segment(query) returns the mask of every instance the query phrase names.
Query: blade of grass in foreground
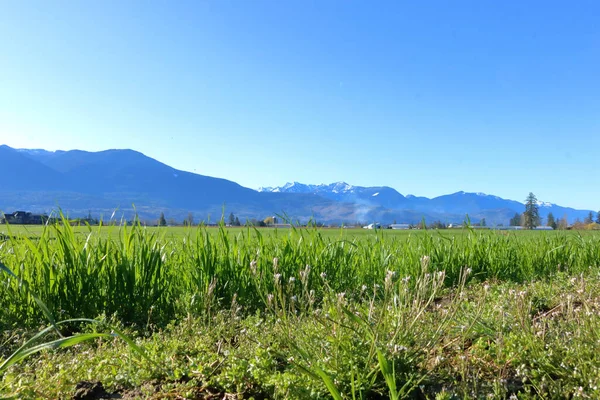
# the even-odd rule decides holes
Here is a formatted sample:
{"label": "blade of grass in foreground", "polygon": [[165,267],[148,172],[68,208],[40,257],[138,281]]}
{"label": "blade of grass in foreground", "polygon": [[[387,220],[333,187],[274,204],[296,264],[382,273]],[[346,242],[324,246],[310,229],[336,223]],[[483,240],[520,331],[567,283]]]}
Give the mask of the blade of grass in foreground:
{"label": "blade of grass in foreground", "polygon": [[[89,333],[85,334],[79,334],[54,340],[49,342],[42,343],[28,348],[26,347],[22,347],[14,353],[0,365],[0,376],[11,366],[31,355],[46,349],[56,349],[69,347],[80,343],[86,341],[102,337],[112,337],[112,335],[104,333]],[[38,339],[39,336],[35,335]]]}

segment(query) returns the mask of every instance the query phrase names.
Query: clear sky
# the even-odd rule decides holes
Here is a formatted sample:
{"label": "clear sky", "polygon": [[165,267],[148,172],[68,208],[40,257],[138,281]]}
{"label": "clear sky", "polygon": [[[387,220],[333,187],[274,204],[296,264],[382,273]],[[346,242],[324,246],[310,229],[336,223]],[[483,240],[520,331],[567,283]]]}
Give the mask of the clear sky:
{"label": "clear sky", "polygon": [[541,200],[579,208],[600,209],[600,1],[367,1],[293,0],[139,1],[3,1],[0,8],[0,143],[27,148],[98,150],[112,148],[133,148],[179,169],[229,179],[248,187],[281,185],[286,182],[323,183],[342,181],[362,186],[388,185],[405,194],[433,196],[460,191],[484,192],[522,201],[531,190]]}

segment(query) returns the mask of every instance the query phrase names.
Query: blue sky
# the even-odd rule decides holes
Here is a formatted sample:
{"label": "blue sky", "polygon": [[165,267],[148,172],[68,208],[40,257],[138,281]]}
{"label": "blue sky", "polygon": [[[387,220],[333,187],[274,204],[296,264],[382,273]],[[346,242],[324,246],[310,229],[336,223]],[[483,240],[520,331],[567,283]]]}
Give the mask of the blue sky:
{"label": "blue sky", "polygon": [[522,201],[531,190],[539,199],[577,208],[600,209],[600,52],[600,3],[596,1],[424,1],[420,2],[200,0],[196,1],[2,2],[0,8],[0,142],[14,147],[98,150],[110,148],[133,148],[179,169],[230,179],[248,187],[281,185],[288,181],[323,184],[338,181],[367,186],[388,185],[403,193],[432,197],[461,190],[488,193]]}

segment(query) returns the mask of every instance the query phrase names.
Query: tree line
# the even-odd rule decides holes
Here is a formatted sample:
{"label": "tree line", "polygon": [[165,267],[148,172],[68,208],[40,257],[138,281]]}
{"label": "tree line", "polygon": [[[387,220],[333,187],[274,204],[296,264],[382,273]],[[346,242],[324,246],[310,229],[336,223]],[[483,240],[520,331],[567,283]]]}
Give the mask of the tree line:
{"label": "tree line", "polygon": [[[533,193],[529,193],[525,202],[525,210],[522,214],[516,213],[510,220],[510,226],[521,226],[527,229],[533,229],[538,226],[543,225],[539,213],[539,205],[536,197]],[[568,220],[566,215],[561,218],[556,218],[551,212],[547,215],[545,226],[551,227],[554,229],[567,229],[569,226]],[[594,219],[594,214],[591,210],[583,221],[577,220],[572,227],[579,229],[594,224],[600,224],[600,210]]]}
{"label": "tree line", "polygon": [[[509,221],[509,226],[520,226],[530,230],[542,225],[542,219],[539,212],[539,206],[537,198],[534,194],[530,192],[525,201],[525,210],[521,213],[516,213]],[[231,226],[269,226],[277,223],[277,219],[270,216],[262,220],[254,218],[248,219],[242,224],[239,218],[233,212],[229,214],[227,221],[222,218],[221,223]],[[557,218],[550,212],[547,216],[545,225],[554,229],[565,229],[569,228],[569,223],[566,215],[561,218]],[[600,210],[595,216],[591,210],[583,221],[577,220],[573,226],[576,229],[582,229],[595,223],[600,225]],[[411,227],[419,227],[423,229],[443,229],[448,226],[439,220],[429,224],[428,225],[423,218],[422,223]],[[158,226],[178,225],[173,219],[166,220],[164,213],[161,213],[157,223]],[[194,215],[190,212],[185,220],[184,218],[182,225],[187,226],[194,226]],[[482,218],[479,223],[472,224],[472,226],[479,226],[483,227],[487,226],[485,218]]]}
{"label": "tree line", "polygon": [[[257,226],[261,227],[273,225],[277,223],[277,217],[270,216],[262,220],[254,218],[246,219],[243,225],[239,218],[233,212],[228,215],[227,221],[223,216],[219,222],[231,226]],[[164,212],[161,212],[156,224],[158,226],[164,227],[165,226],[173,226],[180,225],[172,218],[168,219],[166,218]],[[194,226],[195,224],[193,213],[190,212],[186,218],[182,221],[181,225],[186,226]]]}

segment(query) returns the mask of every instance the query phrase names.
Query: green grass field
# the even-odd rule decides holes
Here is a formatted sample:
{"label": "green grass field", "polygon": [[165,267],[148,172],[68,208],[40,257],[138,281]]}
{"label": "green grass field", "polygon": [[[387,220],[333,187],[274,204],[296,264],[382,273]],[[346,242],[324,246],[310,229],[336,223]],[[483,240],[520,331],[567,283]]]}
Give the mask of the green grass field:
{"label": "green grass field", "polygon": [[[0,271],[0,357],[6,359],[51,319],[95,318],[95,324],[67,323],[58,330],[65,336],[85,334],[94,339],[65,349],[56,331],[38,339],[58,343],[4,369],[0,360],[0,394],[22,398],[73,398],[78,386],[95,386],[100,398],[112,394],[128,398],[219,398],[351,398],[533,398],[600,397],[600,336],[600,234],[592,232],[480,231],[467,230],[411,231],[333,229],[77,227],[55,225],[47,227],[1,227],[0,260],[14,275]],[[99,337],[117,329],[135,340],[140,350],[118,338]]]}
{"label": "green grass field", "polygon": [[[469,229],[418,230],[395,230],[387,229],[371,230],[359,228],[344,229],[340,228],[315,228],[322,236],[332,238],[356,238],[367,237],[380,234],[392,237],[409,235],[430,234],[434,232],[440,235],[451,237],[471,233]],[[538,235],[577,235],[581,236],[596,235],[600,233],[592,230],[554,231],[509,231],[479,230],[475,232],[505,235],[533,236]],[[260,227],[256,228],[238,227],[226,227],[226,232],[230,235],[248,234],[248,232],[259,232],[265,236],[279,236],[288,234],[291,228],[278,228]],[[41,235],[45,227],[38,225],[16,225],[8,228],[4,225],[0,225],[0,234],[11,234],[19,236],[27,236],[33,238]],[[156,233],[173,238],[184,237],[197,230],[199,227],[145,227],[144,229],[151,233]],[[120,230],[120,226],[105,226],[101,227],[75,226],[72,231],[79,235],[88,235],[90,231],[104,235],[117,235]],[[205,231],[216,236],[219,232],[219,227],[202,227]]]}

